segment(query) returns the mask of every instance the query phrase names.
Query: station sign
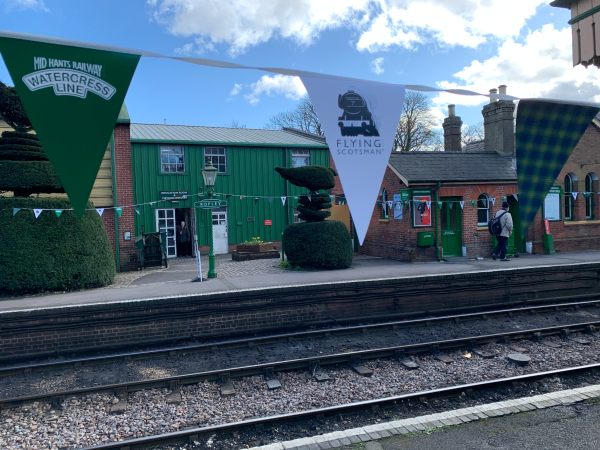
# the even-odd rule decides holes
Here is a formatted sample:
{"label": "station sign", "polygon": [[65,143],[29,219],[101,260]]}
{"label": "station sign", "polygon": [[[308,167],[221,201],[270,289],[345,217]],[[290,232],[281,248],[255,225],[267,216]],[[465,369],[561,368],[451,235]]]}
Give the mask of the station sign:
{"label": "station sign", "polygon": [[207,198],[194,203],[194,206],[203,209],[213,209],[227,206],[227,201],[216,198]]}

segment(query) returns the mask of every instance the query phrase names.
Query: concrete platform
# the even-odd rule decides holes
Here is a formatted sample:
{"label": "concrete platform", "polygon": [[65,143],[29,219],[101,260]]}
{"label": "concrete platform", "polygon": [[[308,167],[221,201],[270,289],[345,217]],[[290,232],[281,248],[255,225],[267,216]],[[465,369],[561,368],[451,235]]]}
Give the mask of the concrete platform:
{"label": "concrete platform", "polygon": [[19,297],[0,297],[0,312],[32,310],[46,308],[153,299],[170,297],[193,296],[200,294],[234,292],[274,287],[295,286],[357,281],[397,279],[441,275],[519,270],[538,267],[572,266],[580,264],[600,263],[600,251],[572,253],[559,253],[552,255],[534,255],[524,254],[507,262],[495,261],[490,258],[478,260],[458,257],[439,262],[416,262],[410,263],[361,255],[355,256],[352,267],[344,270],[318,271],[294,271],[280,267],[280,260],[273,259],[244,261],[232,261],[230,255],[217,255],[216,260],[217,279],[206,279],[208,264],[206,256],[201,257],[201,268],[205,282],[191,282],[197,275],[196,258],[180,258],[169,260],[169,267],[118,274],[114,284],[110,287],[65,293]]}

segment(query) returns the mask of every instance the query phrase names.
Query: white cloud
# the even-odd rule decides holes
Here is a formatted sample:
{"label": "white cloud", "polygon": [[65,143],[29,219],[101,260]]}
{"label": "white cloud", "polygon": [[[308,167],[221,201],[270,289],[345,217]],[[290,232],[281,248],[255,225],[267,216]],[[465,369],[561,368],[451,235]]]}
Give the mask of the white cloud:
{"label": "white cloud", "polygon": [[276,38],[290,39],[301,45],[311,45],[324,30],[346,27],[357,35],[357,50],[372,52],[397,47],[413,49],[420,45],[431,41],[443,46],[455,46],[473,48],[492,39],[505,39],[518,36],[526,22],[546,0],[355,0],[351,2],[344,0],[233,0],[218,2],[211,0],[146,0],[154,21],[165,26],[174,35],[193,38],[196,53],[206,51],[207,47],[221,44],[228,47],[230,54],[237,55],[252,47]]}
{"label": "white cloud", "polygon": [[151,11],[153,17],[157,22],[166,26],[171,33],[178,36],[191,37],[199,36],[214,44],[226,44],[232,56],[238,54],[253,46],[266,42],[275,37],[291,39],[302,45],[310,45],[318,36],[321,31],[362,19],[356,15],[365,11],[369,0],[356,0],[351,4],[344,0],[235,0],[216,2],[212,0],[148,0],[147,4]]}
{"label": "white cloud", "polygon": [[243,87],[243,85],[239,83],[235,83],[231,90],[229,94],[231,97],[236,96],[242,91]]}
{"label": "white cloud", "polygon": [[384,66],[383,68],[384,62],[384,58],[382,57],[378,57],[371,61],[371,71],[377,75],[384,73]]}
{"label": "white cloud", "polygon": [[[600,82],[600,71],[595,67],[572,66],[571,28],[556,29],[549,24],[526,35],[521,43],[510,38],[500,46],[496,55],[486,60],[481,61],[475,60],[454,75],[458,81],[442,81],[438,83],[441,88],[463,88],[486,94],[491,89],[503,84],[508,86],[508,94],[521,98],[536,97],[579,100],[600,102],[600,93],[598,89]],[[481,105],[489,100],[482,97],[459,96],[443,93],[434,98],[434,104],[443,105],[451,103],[466,105]]]}
{"label": "white cloud", "polygon": [[5,11],[22,10],[34,10],[46,12],[49,12],[49,10],[45,5],[44,0],[3,0],[3,8]]}
{"label": "white cloud", "polygon": [[544,0],[378,0],[378,13],[362,33],[357,43],[357,49],[373,52],[397,46],[413,50],[419,43],[434,42],[446,46],[456,46],[474,48],[491,39],[504,39],[517,36],[527,20],[534,15],[537,7],[547,2]]}
{"label": "white cloud", "polygon": [[287,98],[293,100],[298,100],[307,94],[304,86],[299,78],[294,76],[278,75],[264,75],[257,81],[248,85],[244,85],[236,82],[230,91],[230,97],[239,95],[244,91],[250,91],[243,96],[250,104],[254,105],[258,104],[263,96],[282,95]]}

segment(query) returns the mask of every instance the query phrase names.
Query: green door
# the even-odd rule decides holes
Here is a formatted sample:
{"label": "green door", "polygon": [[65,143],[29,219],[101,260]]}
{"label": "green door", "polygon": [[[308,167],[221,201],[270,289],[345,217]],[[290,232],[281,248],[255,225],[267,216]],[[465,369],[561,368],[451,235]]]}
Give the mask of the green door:
{"label": "green door", "polygon": [[513,232],[510,237],[508,243],[508,249],[507,254],[511,256],[517,255],[525,251],[524,235],[523,237],[520,224],[519,213],[519,205],[517,200],[511,195],[506,199],[509,204],[509,210],[511,214],[513,221]]}
{"label": "green door", "polygon": [[462,209],[460,206],[461,197],[441,197],[442,205],[440,216],[441,233],[443,256],[462,256]]}

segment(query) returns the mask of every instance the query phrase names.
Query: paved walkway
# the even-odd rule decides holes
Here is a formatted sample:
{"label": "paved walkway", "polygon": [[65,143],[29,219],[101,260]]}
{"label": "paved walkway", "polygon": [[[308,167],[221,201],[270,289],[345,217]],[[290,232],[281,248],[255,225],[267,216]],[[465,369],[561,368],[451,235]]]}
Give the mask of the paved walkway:
{"label": "paved walkway", "polygon": [[169,261],[168,268],[153,268],[140,271],[118,274],[114,284],[109,287],[75,292],[0,299],[0,312],[78,305],[143,300],[159,298],[209,294],[213,293],[277,287],[397,278],[416,277],[503,270],[518,270],[531,267],[553,266],[600,262],[600,250],[575,253],[559,253],[552,255],[523,255],[508,262],[495,261],[490,258],[481,259],[453,258],[441,262],[435,261],[410,263],[361,255],[356,255],[351,268],[343,270],[300,271],[281,268],[281,259],[268,259],[239,262],[231,260],[231,255],[217,255],[216,260],[217,279],[205,279],[209,263],[204,255],[201,259],[201,268],[205,280],[201,282],[192,282],[196,277],[196,258],[179,258]]}

